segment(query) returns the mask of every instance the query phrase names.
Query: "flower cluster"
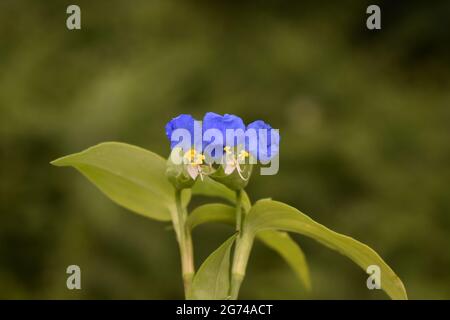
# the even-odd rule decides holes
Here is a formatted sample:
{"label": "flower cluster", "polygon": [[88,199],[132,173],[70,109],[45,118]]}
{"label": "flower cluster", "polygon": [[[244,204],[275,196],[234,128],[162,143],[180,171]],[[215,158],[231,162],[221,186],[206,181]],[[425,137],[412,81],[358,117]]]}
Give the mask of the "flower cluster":
{"label": "flower cluster", "polygon": [[189,114],[182,114],[168,122],[165,129],[172,148],[171,161],[178,165],[184,165],[188,176],[194,181],[199,176],[202,180],[205,175],[210,175],[214,178],[229,176],[236,173],[242,181],[247,181],[251,172],[251,165],[260,162],[266,164],[278,154],[280,137],[278,131],[262,120],[255,121],[246,126],[240,117],[229,114],[221,115],[211,112],[207,112],[202,121],[197,121]]}

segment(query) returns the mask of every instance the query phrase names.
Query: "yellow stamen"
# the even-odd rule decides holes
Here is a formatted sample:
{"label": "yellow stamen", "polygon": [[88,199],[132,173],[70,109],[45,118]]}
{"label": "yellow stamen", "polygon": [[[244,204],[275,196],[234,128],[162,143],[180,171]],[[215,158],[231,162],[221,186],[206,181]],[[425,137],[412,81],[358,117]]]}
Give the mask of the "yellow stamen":
{"label": "yellow stamen", "polygon": [[247,151],[243,150],[241,151],[239,156],[243,158],[250,156],[249,155],[249,153]]}
{"label": "yellow stamen", "polygon": [[184,158],[190,161],[192,161],[195,157],[197,153],[195,149],[191,149],[184,154]]}

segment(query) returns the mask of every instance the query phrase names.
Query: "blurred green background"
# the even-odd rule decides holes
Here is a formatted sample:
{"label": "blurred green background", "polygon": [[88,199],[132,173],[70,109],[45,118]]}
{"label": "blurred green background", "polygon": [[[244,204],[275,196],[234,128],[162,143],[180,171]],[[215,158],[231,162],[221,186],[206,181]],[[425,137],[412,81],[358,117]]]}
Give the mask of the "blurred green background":
{"label": "blurred green background", "polygon": [[[138,145],[167,157],[169,150],[164,131],[165,122],[180,113],[190,113],[200,119],[206,111],[239,114],[247,123],[262,118],[280,130],[282,136],[280,171],[276,176],[253,176],[247,191],[253,200],[267,196],[293,205],[328,227],[373,246],[402,279],[411,299],[450,298],[450,1],[376,1],[382,9],[382,31],[368,31],[365,26],[367,1],[143,1],[64,1],[0,0],[0,121],[1,125],[0,298],[165,299],[183,298],[178,253],[173,232],[167,228],[168,224],[152,221],[117,207],[74,170],[51,167],[48,161],[104,141],[121,141]],[[252,253],[247,277],[242,287],[241,298],[308,299],[385,299],[384,293],[366,290],[366,274],[349,260],[305,237],[296,238],[305,251],[311,267],[313,291],[307,294],[288,266],[268,249],[257,243]],[[233,231],[226,226],[208,225],[194,232],[197,265]],[[66,7],[74,2],[82,8],[82,31],[66,30]],[[66,289],[66,266],[77,263],[82,269],[82,291]]]}

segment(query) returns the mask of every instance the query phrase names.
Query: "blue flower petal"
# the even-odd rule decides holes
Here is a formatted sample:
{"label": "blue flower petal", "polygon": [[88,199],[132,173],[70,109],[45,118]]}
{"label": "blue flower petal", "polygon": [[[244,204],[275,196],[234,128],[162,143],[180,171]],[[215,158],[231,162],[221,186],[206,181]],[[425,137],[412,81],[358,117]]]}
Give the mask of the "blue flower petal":
{"label": "blue flower petal", "polygon": [[181,138],[175,141],[172,141],[172,133],[177,129],[184,129],[188,130],[191,136],[191,146],[188,147],[190,147],[194,145],[194,128],[195,120],[191,115],[187,114],[180,114],[180,115],[174,118],[167,123],[165,127],[166,135],[169,140],[171,144],[171,149],[172,149],[180,143],[182,139]]}
{"label": "blue flower petal", "polygon": [[[246,147],[249,152],[259,160],[267,161],[271,159],[278,154],[279,150],[279,144],[280,138],[279,133],[273,129],[270,125],[261,120],[258,120],[251,123],[247,126],[247,130],[252,129],[256,131],[258,141],[255,143],[249,143],[247,140]],[[265,138],[266,142],[266,146],[259,149],[260,140]],[[260,132],[259,129],[266,129],[266,135],[262,137],[263,132]],[[272,140],[272,135],[274,136]]]}
{"label": "blue flower petal", "polygon": [[206,113],[203,119],[203,125],[202,123],[203,128],[203,132],[204,132],[209,129],[217,129],[222,131],[223,127],[223,124],[222,120],[223,116],[213,112],[210,112]]}
{"label": "blue flower petal", "polygon": [[[221,148],[225,147],[226,133],[226,129],[235,129],[233,130],[242,129],[245,133],[245,125],[242,119],[235,115],[229,114],[221,115],[213,112],[209,112],[205,114],[203,121],[203,133],[210,129],[216,129],[220,131],[222,135],[223,142]],[[208,145],[214,145],[214,141],[209,142],[204,142],[204,149]],[[216,155],[212,154],[211,156],[215,157]]]}

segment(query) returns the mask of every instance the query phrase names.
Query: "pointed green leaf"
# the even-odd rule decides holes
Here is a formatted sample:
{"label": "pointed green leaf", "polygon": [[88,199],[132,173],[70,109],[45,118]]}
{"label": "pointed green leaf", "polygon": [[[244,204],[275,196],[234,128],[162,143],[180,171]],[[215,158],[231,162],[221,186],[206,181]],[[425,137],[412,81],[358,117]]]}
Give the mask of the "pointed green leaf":
{"label": "pointed green leaf", "polygon": [[228,239],[205,260],[195,275],[193,280],[192,287],[189,297],[190,299],[205,300],[223,300],[228,298],[230,283],[230,253],[232,245],[235,239],[236,235],[234,235]]}
{"label": "pointed green leaf", "polygon": [[189,215],[186,223],[188,228],[192,230],[199,225],[212,222],[228,224],[233,226],[235,223],[235,208],[225,204],[217,203],[208,204],[202,205],[194,209]]}
{"label": "pointed green leaf", "polygon": [[267,246],[275,251],[284,259],[294,272],[304,286],[306,290],[311,291],[311,283],[308,265],[304,254],[300,247],[286,232],[272,230],[260,231],[256,236],[256,238],[262,241]]}
{"label": "pointed green leaf", "polygon": [[376,252],[366,245],[352,238],[335,232],[316,222],[295,208],[280,202],[269,200],[260,200],[253,206],[248,215],[245,223],[244,230],[255,235],[259,232],[265,230],[282,230],[290,232],[295,232],[310,237],[348,257],[366,271],[369,265],[378,265],[381,271],[381,288],[393,299],[407,299],[406,291],[401,280]]}
{"label": "pointed green leaf", "polygon": [[72,166],[78,170],[103,192],[107,196],[116,203],[132,211],[157,220],[165,221],[170,220],[170,212],[175,209],[174,190],[165,177],[166,160],[156,154],[146,150],[129,144],[114,142],[107,142],[96,145],[81,152],[62,157],[50,163],[56,166]]}
{"label": "pointed green leaf", "polygon": [[[299,246],[287,233],[273,230],[266,230],[268,231],[259,232],[256,237],[260,240],[267,246],[275,251],[288,263],[306,289],[310,291],[311,285],[310,280],[309,269],[303,252]],[[207,204],[198,207],[192,211],[188,218],[187,223],[188,227],[192,230],[197,226],[204,223],[209,223],[214,222],[235,225],[235,208],[224,204]]]}
{"label": "pointed green leaf", "polygon": [[[201,195],[211,197],[215,197],[224,199],[233,204],[235,204],[236,200],[236,196],[235,192],[224,185],[206,176],[203,180],[198,179],[194,185],[192,189],[192,195]],[[249,209],[250,211],[251,204],[250,200],[246,192],[243,189],[242,194],[242,206],[247,213]]]}

